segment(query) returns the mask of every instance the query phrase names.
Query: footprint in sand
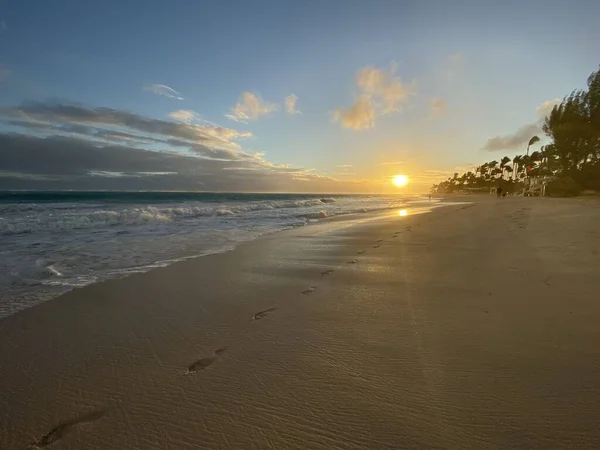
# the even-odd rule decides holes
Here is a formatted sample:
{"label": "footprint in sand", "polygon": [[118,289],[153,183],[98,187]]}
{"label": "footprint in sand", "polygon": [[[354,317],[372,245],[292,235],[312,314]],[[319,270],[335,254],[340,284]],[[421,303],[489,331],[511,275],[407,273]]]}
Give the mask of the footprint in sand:
{"label": "footprint in sand", "polygon": [[356,254],[359,256],[364,254],[367,252],[365,251],[358,251]]}
{"label": "footprint in sand", "polygon": [[184,374],[186,376],[208,367],[214,363],[219,357],[219,356],[225,352],[227,348],[226,347],[215,350],[212,356],[200,359],[194,362],[188,366],[186,371]]}
{"label": "footprint in sand", "polygon": [[316,288],[316,286],[311,286],[309,289],[302,291],[303,296],[304,295],[309,295],[313,293]]}
{"label": "footprint in sand", "polygon": [[393,235],[392,238],[396,238],[399,236],[397,235]]}
{"label": "footprint in sand", "polygon": [[353,259],[353,260],[346,262],[349,264],[353,264],[357,263],[357,260]]}
{"label": "footprint in sand", "polygon": [[52,429],[46,434],[36,441],[31,444],[29,448],[44,448],[60,440],[74,428],[78,426],[92,423],[105,416],[109,411],[105,409],[103,410],[99,410],[79,416],[69,421],[61,423]]}
{"label": "footprint in sand", "polygon": [[380,248],[381,245],[379,244],[375,245],[374,244],[373,248]]}
{"label": "footprint in sand", "polygon": [[381,244],[383,241],[383,239],[379,239],[381,240],[376,241],[376,244]]}
{"label": "footprint in sand", "polygon": [[276,308],[271,308],[258,312],[253,316],[253,320],[259,320],[265,317],[270,313],[276,310]]}
{"label": "footprint in sand", "polygon": [[321,273],[322,276],[329,275],[335,271],[332,269],[328,269],[330,270],[326,270],[322,272]]}
{"label": "footprint in sand", "polygon": [[408,226],[404,229],[407,231],[411,231],[412,229],[412,227]]}

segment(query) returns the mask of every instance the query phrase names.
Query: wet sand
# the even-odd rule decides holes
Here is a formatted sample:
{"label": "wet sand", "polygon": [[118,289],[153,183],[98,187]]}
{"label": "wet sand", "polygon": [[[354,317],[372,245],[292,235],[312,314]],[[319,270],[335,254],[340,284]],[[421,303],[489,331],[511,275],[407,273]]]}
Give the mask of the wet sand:
{"label": "wet sand", "polygon": [[584,200],[472,197],[473,204],[450,206],[425,214],[390,215],[371,220],[331,221],[270,235],[222,255],[215,255],[79,289],[0,321],[0,449],[22,449],[30,446],[63,449],[309,449],[490,448],[599,448],[600,436],[600,201]]}

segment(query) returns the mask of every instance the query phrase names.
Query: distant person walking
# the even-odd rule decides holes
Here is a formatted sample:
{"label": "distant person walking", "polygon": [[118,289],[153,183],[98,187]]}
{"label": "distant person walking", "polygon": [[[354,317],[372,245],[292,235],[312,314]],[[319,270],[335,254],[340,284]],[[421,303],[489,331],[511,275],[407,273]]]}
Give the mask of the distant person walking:
{"label": "distant person walking", "polygon": [[496,192],[497,194],[497,198],[501,198],[502,194],[502,187],[497,187]]}

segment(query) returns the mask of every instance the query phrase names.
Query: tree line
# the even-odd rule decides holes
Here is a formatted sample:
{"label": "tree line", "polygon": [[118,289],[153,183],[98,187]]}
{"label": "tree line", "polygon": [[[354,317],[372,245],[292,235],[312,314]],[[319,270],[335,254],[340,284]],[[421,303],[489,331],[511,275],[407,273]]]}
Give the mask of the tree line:
{"label": "tree line", "polygon": [[527,180],[543,176],[548,177],[547,192],[551,195],[576,195],[586,189],[600,190],[600,69],[590,75],[587,80],[587,89],[573,91],[554,107],[545,119],[542,129],[551,142],[530,153],[530,147],[540,141],[539,136],[532,136],[528,143],[525,155],[517,155],[512,158],[505,156],[499,160],[487,162],[471,171],[461,174],[455,173],[453,177],[433,186],[432,191],[440,193],[448,193],[456,191],[487,191],[494,187],[500,187],[509,192],[517,192],[523,189]]}

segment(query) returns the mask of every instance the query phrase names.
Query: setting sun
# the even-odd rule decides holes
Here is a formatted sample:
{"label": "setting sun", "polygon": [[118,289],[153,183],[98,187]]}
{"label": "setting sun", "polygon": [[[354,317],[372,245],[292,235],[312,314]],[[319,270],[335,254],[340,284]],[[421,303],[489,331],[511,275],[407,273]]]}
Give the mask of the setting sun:
{"label": "setting sun", "polygon": [[393,177],[393,181],[394,185],[398,187],[402,187],[407,185],[409,181],[408,177],[405,175],[397,175]]}

